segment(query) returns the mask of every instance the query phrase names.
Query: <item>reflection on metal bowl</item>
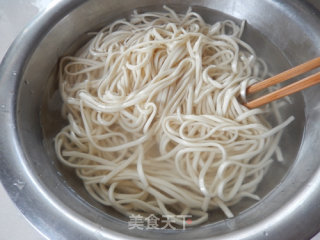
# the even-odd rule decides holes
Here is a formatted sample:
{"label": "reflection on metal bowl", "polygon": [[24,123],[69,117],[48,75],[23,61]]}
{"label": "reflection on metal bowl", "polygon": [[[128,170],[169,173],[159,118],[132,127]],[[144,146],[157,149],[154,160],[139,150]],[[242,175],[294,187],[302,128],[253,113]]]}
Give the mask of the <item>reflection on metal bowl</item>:
{"label": "reflection on metal bowl", "polygon": [[0,148],[0,155],[3,163],[0,171],[3,184],[16,204],[23,213],[39,230],[51,239],[132,239],[136,238],[159,239],[197,239],[204,238],[229,239],[308,239],[319,230],[320,167],[319,157],[320,133],[318,122],[320,118],[319,95],[319,85],[292,96],[292,104],[281,111],[284,117],[294,115],[297,120],[286,129],[281,142],[285,160],[283,163],[274,163],[257,190],[262,199],[258,202],[244,200],[232,208],[236,218],[226,219],[220,212],[212,212],[208,221],[200,226],[189,228],[185,230],[128,230],[128,219],[113,210],[96,203],[85,191],[81,182],[70,169],[66,169],[58,163],[53,149],[52,138],[64,123],[60,117],[61,104],[57,92],[57,84],[53,79],[55,67],[60,57],[73,51],[88,39],[85,33],[96,29],[116,19],[129,16],[133,9],[144,11],[162,10],[162,5],[166,4],[178,12],[185,12],[189,6],[202,15],[208,23],[226,19],[232,19],[238,22],[244,19],[248,22],[243,37],[268,64],[272,73],[277,73],[289,67],[320,55],[320,18],[313,9],[299,2],[285,1],[238,1],[234,0],[218,1],[173,1],[140,0],[120,1],[108,0],[76,1],[69,0],[57,2],[35,19],[16,40],[5,57],[0,69],[0,101],[3,106],[0,110],[0,119],[3,124]]}

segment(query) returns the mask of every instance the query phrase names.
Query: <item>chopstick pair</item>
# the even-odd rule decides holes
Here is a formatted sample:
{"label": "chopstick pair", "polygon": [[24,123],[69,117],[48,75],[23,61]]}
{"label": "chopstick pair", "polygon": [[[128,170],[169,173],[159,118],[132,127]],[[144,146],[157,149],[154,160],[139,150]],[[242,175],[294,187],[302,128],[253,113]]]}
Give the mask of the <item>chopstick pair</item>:
{"label": "chopstick pair", "polygon": [[[249,108],[254,108],[259,107],[263,105],[278,99],[284,97],[312,86],[320,82],[320,72],[304,78],[298,81],[277,90],[276,90],[258,98],[245,103],[243,104]],[[320,66],[320,57],[313,59],[295,67],[285,71],[279,74],[262,81],[254,84],[246,88],[246,95],[254,93],[271,86],[302,74],[312,70]]]}

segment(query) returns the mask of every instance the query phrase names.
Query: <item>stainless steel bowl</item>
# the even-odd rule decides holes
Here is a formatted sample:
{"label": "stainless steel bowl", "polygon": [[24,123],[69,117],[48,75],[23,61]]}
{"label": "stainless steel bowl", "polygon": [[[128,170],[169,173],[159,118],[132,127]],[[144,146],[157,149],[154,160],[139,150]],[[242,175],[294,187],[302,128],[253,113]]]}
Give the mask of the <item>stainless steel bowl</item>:
{"label": "stainless steel bowl", "polygon": [[66,0],[56,2],[33,21],[14,42],[4,59],[0,69],[0,109],[1,135],[0,140],[1,180],[13,201],[34,226],[50,239],[133,239],[137,238],[156,239],[200,239],[204,238],[225,239],[309,239],[320,229],[320,128],[318,123],[320,119],[320,86],[316,86],[292,97],[292,103],[282,110],[283,117],[294,115],[296,120],[285,132],[281,144],[285,159],[284,163],[274,163],[257,192],[264,198],[257,203],[250,201],[243,201],[232,209],[236,214],[235,218],[225,220],[218,211],[211,213],[208,222],[200,226],[184,230],[129,230],[127,219],[111,209],[102,206],[92,200],[84,190],[81,183],[70,170],[63,167],[57,162],[52,146],[52,138],[62,124],[59,112],[60,104],[53,78],[56,63],[61,56],[75,49],[88,38],[86,33],[118,18],[128,16],[133,9],[148,10],[161,10],[164,3],[181,13],[191,6],[209,22],[230,18],[239,21],[244,18],[248,24],[243,38],[252,45],[259,55],[267,61],[273,74],[292,66],[320,55],[320,17],[318,12],[301,1],[277,0],[246,1],[228,0],[188,0],[184,1],[170,0],[94,0],[90,1],[78,0]]}

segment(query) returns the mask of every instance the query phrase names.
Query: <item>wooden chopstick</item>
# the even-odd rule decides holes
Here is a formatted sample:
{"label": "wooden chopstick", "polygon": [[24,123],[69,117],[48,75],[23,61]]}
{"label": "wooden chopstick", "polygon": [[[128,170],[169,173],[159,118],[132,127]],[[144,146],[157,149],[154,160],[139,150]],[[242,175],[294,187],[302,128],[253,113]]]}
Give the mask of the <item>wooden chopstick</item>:
{"label": "wooden chopstick", "polygon": [[[243,105],[249,108],[255,108],[283,97],[294,93],[304,89],[312,86],[320,82],[320,72],[319,72],[289,85],[268,94],[254,100],[248,102]],[[320,57],[318,57],[281,73],[258,83],[252,85],[247,88],[246,94],[254,93],[268,87],[287,80],[307,72],[320,66]]]}

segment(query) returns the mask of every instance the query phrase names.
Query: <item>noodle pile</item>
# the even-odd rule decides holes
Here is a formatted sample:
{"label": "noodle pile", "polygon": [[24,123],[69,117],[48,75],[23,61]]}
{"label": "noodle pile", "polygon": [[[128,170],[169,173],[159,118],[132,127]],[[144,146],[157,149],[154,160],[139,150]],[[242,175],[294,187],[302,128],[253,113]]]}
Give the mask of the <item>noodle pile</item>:
{"label": "noodle pile", "polygon": [[[249,110],[238,101],[237,97],[246,86],[265,77],[267,70],[264,62],[256,58],[254,51],[251,47],[240,39],[244,25],[239,26],[231,21],[218,22],[213,25],[207,25],[200,16],[189,9],[186,14],[179,15],[165,6],[167,12],[159,13],[140,13],[134,12],[130,20],[119,20],[104,28],[73,56],[64,57],[60,63],[59,77],[60,91],[64,103],[63,112],[69,123],[55,137],[55,147],[58,157],[62,163],[76,169],[77,174],[92,197],[104,205],[111,206],[125,215],[147,213],[163,215],[191,215],[195,218],[190,225],[197,225],[207,220],[209,210],[219,208],[229,217],[234,216],[229,208],[245,197],[260,199],[254,193],[272,161],[273,154],[281,156],[278,144],[282,129],[292,121],[292,117],[272,128],[263,117],[264,109]],[[181,218],[175,218],[176,223],[182,224]]]}

